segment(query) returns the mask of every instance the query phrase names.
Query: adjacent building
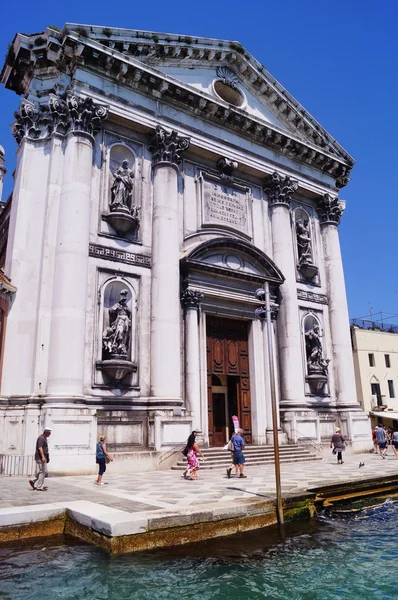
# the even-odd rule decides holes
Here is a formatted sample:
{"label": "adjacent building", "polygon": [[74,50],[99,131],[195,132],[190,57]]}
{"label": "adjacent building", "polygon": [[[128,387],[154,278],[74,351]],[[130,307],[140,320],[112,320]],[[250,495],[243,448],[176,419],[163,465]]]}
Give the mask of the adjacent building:
{"label": "adjacent building", "polygon": [[398,325],[393,323],[374,319],[370,317],[363,319],[352,319],[351,332],[356,382],[358,398],[362,408],[371,418],[372,427],[381,424],[398,429]]}
{"label": "adjacent building", "polygon": [[[274,371],[281,443],[307,438],[327,442],[338,424],[357,451],[369,445],[369,420],[357,401],[345,288],[338,229],[345,205],[338,195],[347,182],[354,160],[322,127],[238,42],[121,29],[68,24],[60,31],[50,27],[40,34],[16,34],[1,74],[2,84],[22,96],[13,131],[19,150],[14,189],[10,203],[5,272],[14,287],[2,343],[1,416],[0,453],[31,454],[37,433],[44,425],[52,427],[52,471],[81,472],[92,468],[96,435],[105,433],[113,450],[143,468],[157,468],[161,456],[196,429],[204,446],[223,446],[231,433],[233,415],[238,417],[248,443],[260,445],[272,442],[271,375]],[[266,317],[273,320],[268,339]]]}

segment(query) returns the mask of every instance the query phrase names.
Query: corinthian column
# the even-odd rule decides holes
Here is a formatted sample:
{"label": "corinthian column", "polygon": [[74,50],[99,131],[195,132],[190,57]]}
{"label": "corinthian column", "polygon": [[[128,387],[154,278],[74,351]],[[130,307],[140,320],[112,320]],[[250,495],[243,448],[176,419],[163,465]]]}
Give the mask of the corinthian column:
{"label": "corinthian column", "polygon": [[275,171],[271,178],[266,181],[265,191],[268,195],[271,212],[271,221],[273,244],[273,259],[285,278],[284,282],[280,287],[281,297],[280,310],[277,322],[278,343],[280,362],[281,386],[281,403],[301,403],[304,399],[304,383],[302,365],[302,353],[297,298],[296,269],[294,255],[290,216],[290,207],[292,194],[298,189],[298,183],[287,176],[282,176]]}
{"label": "corinthian column", "polygon": [[178,180],[178,166],[182,160],[181,153],[189,147],[189,139],[179,136],[176,131],[168,132],[158,125],[149,147],[153,155],[153,209],[152,232],[152,283],[151,306],[151,388],[153,397],[181,400],[181,336],[179,291],[180,287],[179,262]]}
{"label": "corinthian column", "polygon": [[202,431],[201,414],[200,387],[200,363],[199,332],[199,324],[198,317],[200,302],[204,294],[196,290],[186,290],[182,296],[182,302],[186,310],[185,319],[185,395],[187,406],[191,413],[193,430]]}
{"label": "corinthian column", "polygon": [[85,319],[87,306],[88,256],[90,205],[94,135],[99,131],[101,122],[107,115],[107,108],[97,104],[90,98],[82,99],[75,96],[69,96],[65,104],[58,103],[57,110],[67,116],[67,133],[55,253],[53,296],[51,319],[50,350],[47,395],[66,401],[76,398],[81,398],[83,394],[83,381],[85,338]]}
{"label": "corinthian column", "polygon": [[343,203],[339,201],[337,197],[333,197],[329,194],[325,194],[318,203],[317,207],[322,233],[327,286],[327,293],[329,304],[329,317],[332,341],[333,365],[336,380],[337,396],[337,404],[342,405],[357,405],[355,381],[347,303],[344,276],[338,231],[337,227],[340,221],[344,208]]}

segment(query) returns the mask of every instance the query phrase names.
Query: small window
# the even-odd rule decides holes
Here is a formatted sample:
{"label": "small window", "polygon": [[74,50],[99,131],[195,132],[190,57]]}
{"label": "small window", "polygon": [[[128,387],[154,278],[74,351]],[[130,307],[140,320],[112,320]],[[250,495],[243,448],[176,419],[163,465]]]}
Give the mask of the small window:
{"label": "small window", "polygon": [[394,383],[394,381],[392,380],[388,380],[389,396],[391,398],[395,398]]}
{"label": "small window", "polygon": [[369,359],[369,365],[373,367],[374,365],[375,367],[375,360],[374,355],[373,353],[369,353],[368,355]]}
{"label": "small window", "polygon": [[390,368],[391,364],[390,366],[390,358],[389,354],[386,354],[384,355],[385,359],[385,364],[387,368]]}

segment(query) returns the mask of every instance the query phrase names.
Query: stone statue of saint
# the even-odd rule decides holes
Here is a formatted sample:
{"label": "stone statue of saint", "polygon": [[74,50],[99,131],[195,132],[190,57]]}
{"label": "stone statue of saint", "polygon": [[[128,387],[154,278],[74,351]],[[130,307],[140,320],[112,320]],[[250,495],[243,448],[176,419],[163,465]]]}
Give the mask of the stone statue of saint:
{"label": "stone statue of saint", "polygon": [[300,265],[307,264],[312,264],[312,260],[311,237],[309,223],[308,219],[300,219],[296,221],[296,232],[298,252],[299,263]]}
{"label": "stone statue of saint", "polygon": [[129,160],[124,160],[119,168],[113,173],[114,179],[111,189],[111,195],[110,208],[111,212],[117,211],[126,212],[130,215],[131,209],[131,199],[134,183],[134,175],[133,170],[129,168]]}
{"label": "stone statue of saint", "polygon": [[103,348],[106,353],[112,355],[118,355],[118,357],[127,359],[130,345],[131,329],[131,311],[127,305],[127,300],[128,290],[125,289],[120,292],[120,299],[116,304],[109,308],[109,324],[103,336]]}
{"label": "stone statue of saint", "polygon": [[323,353],[320,330],[318,325],[313,325],[312,329],[308,330],[305,334],[305,340],[307,360],[308,372],[309,374],[314,373],[320,373],[324,375],[328,375],[328,366],[329,360],[323,358]]}

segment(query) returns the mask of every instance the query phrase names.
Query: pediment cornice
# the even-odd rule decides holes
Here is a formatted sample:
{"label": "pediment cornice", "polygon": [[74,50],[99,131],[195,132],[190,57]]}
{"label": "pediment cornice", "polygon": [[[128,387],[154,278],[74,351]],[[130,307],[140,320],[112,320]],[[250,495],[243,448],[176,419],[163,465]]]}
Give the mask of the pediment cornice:
{"label": "pediment cornice", "polygon": [[[238,43],[166,34],[154,34],[129,30],[94,27],[85,29],[85,35],[82,27],[67,25],[60,33],[48,27],[44,33],[31,36],[19,34],[15,37],[13,47],[1,74],[3,85],[21,94],[26,94],[33,74],[40,69],[62,70],[72,73],[79,66],[96,72],[107,78],[128,86],[145,95],[149,95],[237,133],[301,162],[327,173],[336,179],[336,187],[343,187],[349,180],[349,172],[355,162],[280,84]],[[194,65],[218,66],[227,65],[236,73],[239,80],[257,96],[264,99],[281,121],[290,124],[287,129],[271,124],[252,115],[247,112],[158,70],[159,54],[163,63]]]}

